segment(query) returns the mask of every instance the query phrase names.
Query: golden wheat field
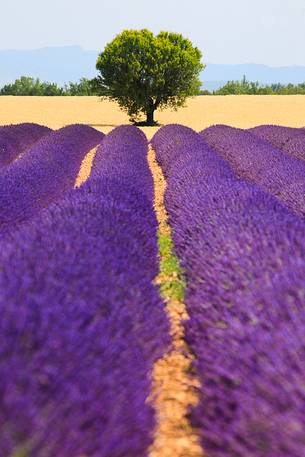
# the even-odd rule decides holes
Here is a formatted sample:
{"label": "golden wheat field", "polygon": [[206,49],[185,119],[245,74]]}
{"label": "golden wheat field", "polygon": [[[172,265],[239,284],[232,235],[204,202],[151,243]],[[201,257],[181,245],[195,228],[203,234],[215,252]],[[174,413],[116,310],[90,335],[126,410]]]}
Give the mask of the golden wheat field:
{"label": "golden wheat field", "polygon": [[[177,111],[167,110],[157,112],[155,117],[160,124],[179,123],[189,126],[198,131],[210,125],[218,123],[244,128],[250,127],[261,124],[276,124],[297,127],[305,127],[305,96],[300,95],[284,96],[236,96],[204,96],[196,97],[187,101],[186,107],[181,108]],[[72,123],[82,123],[90,125],[106,133],[115,127],[128,122],[128,116],[118,108],[116,104],[109,101],[102,101],[97,97],[25,97],[1,96],[0,101],[0,125],[13,123],[32,122],[43,124],[52,128],[59,128]],[[158,127],[143,128],[149,139]]]}

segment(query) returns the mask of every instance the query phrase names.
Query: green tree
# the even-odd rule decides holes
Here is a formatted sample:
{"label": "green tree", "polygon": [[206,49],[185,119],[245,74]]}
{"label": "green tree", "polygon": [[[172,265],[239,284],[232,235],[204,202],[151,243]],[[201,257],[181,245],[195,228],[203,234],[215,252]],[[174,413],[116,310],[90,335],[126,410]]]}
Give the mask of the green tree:
{"label": "green tree", "polygon": [[75,96],[87,96],[94,95],[94,88],[91,80],[85,78],[81,78],[79,82],[73,83],[75,82],[69,82],[69,84],[65,86],[64,90],[66,95]]}
{"label": "green tree", "polygon": [[301,83],[297,85],[290,83],[285,85],[278,83],[273,84],[269,85],[261,85],[257,82],[251,82],[247,81],[245,75],[241,81],[228,81],[225,85],[213,92],[213,95],[238,95],[242,94],[253,95],[288,95],[305,94],[305,83]]}
{"label": "green tree", "polygon": [[29,96],[46,96],[63,95],[64,93],[63,89],[59,87],[56,83],[43,82],[36,78],[21,76],[21,77],[14,82],[15,83],[5,85],[0,91],[0,95],[6,95]]}
{"label": "green tree", "polygon": [[191,41],[176,33],[162,32],[155,36],[149,30],[125,30],[114,39],[111,43],[107,44],[103,52],[99,55],[96,66],[100,74],[95,80],[95,87],[101,97],[106,97],[116,101],[122,109],[126,110],[133,121],[137,120],[142,112],[146,114],[146,125],[154,125],[154,112],[167,106],[176,109],[184,104],[187,97],[197,95],[200,89],[199,72],[205,67],[201,63],[201,51],[192,45]]}

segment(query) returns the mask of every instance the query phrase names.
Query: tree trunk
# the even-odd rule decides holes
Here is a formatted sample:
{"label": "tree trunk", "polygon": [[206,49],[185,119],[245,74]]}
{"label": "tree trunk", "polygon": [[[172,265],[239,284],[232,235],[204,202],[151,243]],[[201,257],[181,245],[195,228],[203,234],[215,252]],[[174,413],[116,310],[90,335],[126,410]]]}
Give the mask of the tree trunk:
{"label": "tree trunk", "polygon": [[146,114],[147,118],[146,123],[147,121],[147,125],[152,126],[154,125],[154,112],[155,110],[153,106],[148,108]]}

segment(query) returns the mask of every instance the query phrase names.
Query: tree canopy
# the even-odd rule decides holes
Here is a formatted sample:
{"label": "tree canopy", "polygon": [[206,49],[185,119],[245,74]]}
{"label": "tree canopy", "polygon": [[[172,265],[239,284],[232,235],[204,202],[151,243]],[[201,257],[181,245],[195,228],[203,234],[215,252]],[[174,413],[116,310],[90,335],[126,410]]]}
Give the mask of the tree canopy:
{"label": "tree canopy", "polygon": [[141,30],[125,30],[106,46],[103,52],[99,55],[96,66],[100,74],[96,79],[96,89],[101,97],[107,97],[116,101],[122,109],[126,110],[132,120],[137,120],[142,112],[146,115],[146,122],[149,126],[154,124],[154,111],[159,108],[169,107],[176,108],[183,105],[187,97],[197,95],[201,85],[198,73],[205,67],[201,62],[202,55],[199,49],[193,46],[190,40],[177,33],[161,32],[156,36],[147,29]]}

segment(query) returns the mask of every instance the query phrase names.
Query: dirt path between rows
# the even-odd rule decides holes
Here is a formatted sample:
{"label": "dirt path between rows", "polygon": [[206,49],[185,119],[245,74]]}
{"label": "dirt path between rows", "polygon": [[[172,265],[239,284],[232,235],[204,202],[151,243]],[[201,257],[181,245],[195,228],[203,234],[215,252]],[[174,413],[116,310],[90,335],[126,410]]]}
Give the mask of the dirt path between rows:
{"label": "dirt path between rows", "polygon": [[160,272],[156,280],[160,287],[161,293],[166,302],[166,310],[170,323],[172,345],[168,352],[154,365],[153,374],[153,385],[151,399],[157,415],[157,427],[155,431],[154,440],[149,453],[149,457],[202,457],[204,453],[200,445],[197,433],[191,426],[187,416],[190,407],[196,405],[198,401],[196,390],[200,386],[198,380],[191,374],[193,357],[184,340],[184,329],[183,322],[188,316],[181,289],[184,285],[180,276],[178,261],[173,252],[170,226],[164,204],[164,195],[166,188],[166,183],[162,171],[155,158],[155,151],[150,147],[148,153],[149,166],[153,176],[155,189],[154,205],[159,225],[159,238]]}
{"label": "dirt path between rows", "polygon": [[73,187],[79,187],[89,178],[91,171],[93,163],[94,158],[97,150],[97,146],[96,148],[91,149],[85,156],[83,160],[77,177],[75,182],[75,186]]}

